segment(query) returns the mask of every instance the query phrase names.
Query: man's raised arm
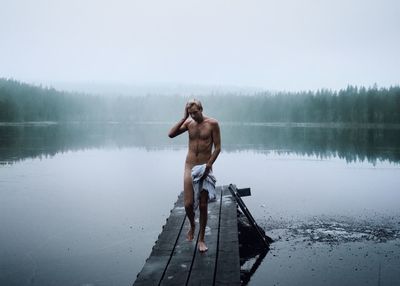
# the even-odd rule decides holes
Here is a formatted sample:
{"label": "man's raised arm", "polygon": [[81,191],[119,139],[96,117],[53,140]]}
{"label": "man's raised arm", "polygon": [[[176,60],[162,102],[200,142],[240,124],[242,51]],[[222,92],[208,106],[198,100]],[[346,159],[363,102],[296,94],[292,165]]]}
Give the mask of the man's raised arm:
{"label": "man's raised arm", "polygon": [[187,131],[187,127],[186,124],[184,124],[189,115],[188,111],[188,107],[186,104],[185,108],[184,117],[178,122],[173,126],[169,132],[168,136],[171,138],[173,138]]}

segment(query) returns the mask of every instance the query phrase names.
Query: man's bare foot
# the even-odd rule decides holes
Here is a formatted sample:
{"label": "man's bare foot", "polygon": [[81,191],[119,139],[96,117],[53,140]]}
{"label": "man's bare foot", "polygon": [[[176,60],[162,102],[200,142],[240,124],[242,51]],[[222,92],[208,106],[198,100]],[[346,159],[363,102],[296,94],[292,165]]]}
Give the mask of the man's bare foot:
{"label": "man's bare foot", "polygon": [[209,249],[208,248],[205,243],[204,241],[199,241],[198,244],[198,248],[200,252],[205,252]]}
{"label": "man's bare foot", "polygon": [[190,227],[189,231],[187,233],[187,239],[188,241],[192,241],[194,238],[195,227]]}

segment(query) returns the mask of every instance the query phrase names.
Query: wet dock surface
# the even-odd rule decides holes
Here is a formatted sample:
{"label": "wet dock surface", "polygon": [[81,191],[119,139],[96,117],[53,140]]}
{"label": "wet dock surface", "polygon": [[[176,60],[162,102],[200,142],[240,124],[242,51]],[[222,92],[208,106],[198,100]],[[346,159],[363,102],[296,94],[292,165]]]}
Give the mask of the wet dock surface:
{"label": "wet dock surface", "polygon": [[195,239],[190,242],[185,239],[188,228],[188,224],[183,203],[183,194],[181,193],[155,244],[149,257],[134,283],[135,286],[142,285],[240,285],[240,266],[237,218],[237,205],[227,186],[223,186],[216,189],[217,197],[216,201],[208,203],[208,220],[205,237],[208,248],[207,252],[201,253],[197,250],[198,236],[198,222]]}

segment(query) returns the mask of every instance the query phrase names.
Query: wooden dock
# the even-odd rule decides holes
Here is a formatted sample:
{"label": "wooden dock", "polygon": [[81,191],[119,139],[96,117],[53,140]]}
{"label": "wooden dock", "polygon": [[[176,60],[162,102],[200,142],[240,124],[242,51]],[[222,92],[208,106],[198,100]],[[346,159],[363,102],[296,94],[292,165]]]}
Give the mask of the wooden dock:
{"label": "wooden dock", "polygon": [[[201,253],[197,250],[198,234],[199,226],[196,222],[196,235],[192,243],[186,240],[188,225],[183,204],[183,194],[179,196],[163,229],[156,242],[148,259],[133,285],[137,286],[144,285],[240,285],[240,266],[237,215],[237,204],[229,189],[229,186],[217,187],[217,200],[208,204],[208,220],[205,237],[208,248],[207,252]],[[199,209],[195,213],[198,218]]]}

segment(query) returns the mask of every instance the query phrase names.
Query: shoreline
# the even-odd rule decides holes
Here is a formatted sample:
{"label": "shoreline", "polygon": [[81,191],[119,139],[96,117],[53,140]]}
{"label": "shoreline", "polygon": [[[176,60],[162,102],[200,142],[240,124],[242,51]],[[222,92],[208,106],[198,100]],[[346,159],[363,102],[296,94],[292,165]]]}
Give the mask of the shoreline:
{"label": "shoreline", "polygon": [[[387,129],[400,130],[400,124],[365,123],[349,123],[327,122],[318,123],[310,122],[243,122],[225,121],[221,121],[219,125],[226,126],[242,126],[273,127],[296,128],[319,128],[342,129]],[[77,124],[96,125],[100,124],[111,125],[167,125],[173,124],[173,122],[167,121],[123,121],[125,122],[117,121],[23,121],[21,122],[0,122],[0,127],[27,126],[45,126],[60,125]]]}

